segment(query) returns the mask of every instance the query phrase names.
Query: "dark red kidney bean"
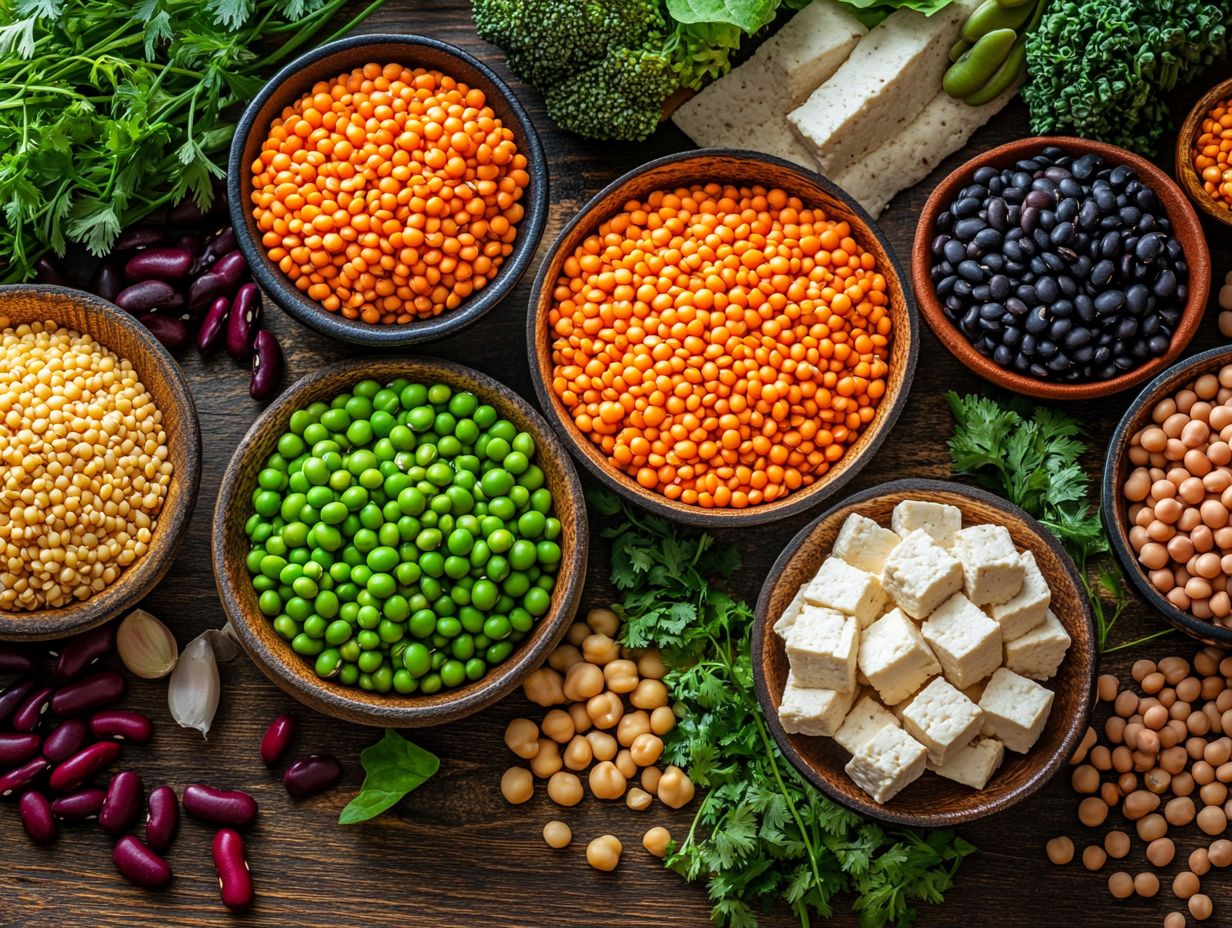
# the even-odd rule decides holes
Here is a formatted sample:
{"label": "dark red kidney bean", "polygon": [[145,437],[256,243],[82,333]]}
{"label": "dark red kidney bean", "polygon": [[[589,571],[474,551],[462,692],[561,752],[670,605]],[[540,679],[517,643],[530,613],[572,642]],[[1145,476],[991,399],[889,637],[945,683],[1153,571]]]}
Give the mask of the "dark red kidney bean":
{"label": "dark red kidney bean", "polygon": [[166,348],[171,351],[176,351],[188,343],[190,336],[190,331],[184,319],[172,316],[165,316],[154,313],[140,315],[138,319],[155,337]]}
{"label": "dark red kidney bean", "polygon": [[43,256],[36,261],[34,266],[36,273],[35,279],[37,283],[68,287],[75,286],[67,277],[53,259],[48,256]]}
{"label": "dark red kidney bean", "polygon": [[188,297],[188,307],[191,312],[198,312],[210,305],[217,297],[229,295],[234,288],[229,286],[227,279],[210,271],[195,279],[190,286]]}
{"label": "dark red kidney bean", "polygon": [[75,676],[110,652],[114,646],[116,630],[116,623],[110,622],[65,641],[54,666],[54,674],[61,679],[67,679]]}
{"label": "dark red kidney bean", "polygon": [[231,302],[228,297],[220,296],[213,301],[205,315],[197,334],[196,341],[197,347],[201,353],[206,354],[213,352],[221,345],[225,338],[227,318],[230,310]]}
{"label": "dark red kidney bean", "polygon": [[121,771],[111,777],[104,802],[99,814],[99,824],[107,833],[120,834],[128,830],[137,820],[143,802],[143,785],[140,776],[132,771]]}
{"label": "dark red kidney bean", "polygon": [[280,762],[289,747],[295,728],[295,718],[289,714],[284,714],[274,719],[265,730],[260,745],[260,755],[262,762],[269,766],[273,766]]}
{"label": "dark red kidney bean", "polygon": [[12,717],[11,726],[16,732],[32,732],[38,725],[53,699],[55,688],[50,686],[42,686],[33,690],[17,708]]}
{"label": "dark red kidney bean", "polygon": [[121,745],[113,740],[96,743],[84,749],[61,763],[52,770],[49,780],[51,788],[57,792],[67,792],[76,789],[115,760],[121,754]]}
{"label": "dark red kidney bean", "polygon": [[173,283],[181,280],[188,275],[194,260],[193,253],[187,249],[176,247],[157,247],[147,249],[138,253],[128,260],[125,266],[125,276],[131,281],[138,282],[155,280]]}
{"label": "dark red kidney bean", "polygon": [[4,724],[11,717],[18,707],[35,687],[35,681],[26,679],[16,681],[0,692],[0,724]]}
{"label": "dark red kidney bean", "polygon": [[306,799],[319,794],[333,787],[341,778],[343,770],[338,760],[330,755],[311,754],[297,761],[286,769],[283,779],[284,786],[291,797],[298,800]]}
{"label": "dark red kidney bean", "polygon": [[40,756],[32,759],[19,766],[0,774],[0,798],[7,798],[31,785],[47,770],[50,765],[46,759]]}
{"label": "dark red kidney bean", "polygon": [[150,847],[160,853],[166,852],[174,841],[179,819],[179,808],[177,796],[172,787],[164,785],[156,788],[150,793],[148,801],[148,815],[146,825],[146,840]]}
{"label": "dark red kidney bean", "polygon": [[182,233],[175,242],[175,247],[188,251],[192,256],[194,260],[194,264],[204,250],[204,241],[200,235],[193,233]]}
{"label": "dark red kidney bean", "polygon": [[71,719],[61,723],[48,734],[43,744],[43,754],[51,763],[59,763],[80,752],[90,743],[90,733],[87,724],[82,719]]}
{"label": "dark red kidney bean", "polygon": [[263,329],[257,332],[253,345],[252,370],[250,381],[250,396],[259,400],[270,398],[276,393],[281,382],[283,366],[283,357],[279,343],[272,332]]}
{"label": "dark red kidney bean", "polygon": [[122,231],[113,244],[112,249],[113,253],[148,247],[161,243],[166,240],[163,230],[153,225],[146,225],[134,226]]}
{"label": "dark red kidney bean", "polygon": [[166,860],[147,847],[136,837],[129,835],[119,839],[113,849],[113,860],[119,872],[131,882],[145,888],[156,889],[164,887],[171,881],[172,871]]}
{"label": "dark red kidney bean", "polygon": [[51,802],[43,795],[35,791],[30,791],[23,794],[19,801],[19,815],[23,828],[32,841],[37,844],[50,844],[58,838],[59,827],[53,812]]}
{"label": "dark red kidney bean", "polygon": [[13,767],[23,763],[39,754],[43,739],[36,733],[0,733],[0,767],[5,768]]}
{"label": "dark red kidney bean", "polygon": [[236,292],[228,318],[225,344],[227,353],[236,360],[246,360],[252,352],[261,314],[261,299],[259,290],[254,283],[246,283]]}
{"label": "dark red kidney bean", "polygon": [[51,802],[53,813],[60,819],[66,821],[83,821],[97,816],[101,809],[107,793],[100,788],[90,787],[57,798]]}
{"label": "dark red kidney bean", "polygon": [[119,701],[126,691],[126,682],[123,675],[114,671],[101,671],[65,685],[56,691],[51,703],[51,709],[57,715],[63,718],[90,712]]}
{"label": "dark red kidney bean", "polygon": [[168,215],[168,222],[173,225],[186,225],[193,226],[202,224],[209,217],[219,215],[226,211],[226,201],[216,188],[215,193],[209,207],[202,211],[193,197],[187,197],[174,206]]}
{"label": "dark red kidney bean", "polygon": [[246,827],[254,821],[258,812],[258,804],[248,793],[238,790],[221,790],[201,784],[196,783],[187,785],[183,793],[183,805],[185,812],[194,818],[216,826]]}
{"label": "dark red kidney bean", "polygon": [[229,289],[232,289],[240,284],[242,278],[248,270],[247,262],[240,250],[236,249],[221,255],[210,269],[210,273],[220,276],[229,282]]}
{"label": "dark red kidney bean", "polygon": [[90,720],[90,731],[95,738],[102,740],[108,739],[143,744],[147,743],[152,737],[153,727],[149,718],[143,714],[134,710],[110,709],[96,713]]}
{"label": "dark red kidney bean", "polygon": [[117,256],[112,256],[102,261],[98,266],[90,281],[89,289],[97,295],[106,300],[114,303],[118,295],[125,285],[123,278],[123,261]]}
{"label": "dark red kidney bean", "polygon": [[214,864],[219,877],[221,899],[226,907],[234,911],[242,911],[251,906],[254,896],[250,870],[245,857],[245,845],[243,837],[236,830],[224,828],[215,833],[212,849]]}
{"label": "dark red kidney bean", "polygon": [[0,643],[0,676],[10,676],[21,675],[31,672],[35,666],[35,658],[28,649],[14,644]]}
{"label": "dark red kidney bean", "polygon": [[176,292],[169,283],[159,280],[145,280],[127,287],[117,294],[115,302],[119,307],[135,315],[155,310],[175,298]]}
{"label": "dark red kidney bean", "polygon": [[229,225],[222,228],[210,241],[202,253],[198,263],[198,270],[209,269],[219,258],[236,250],[237,246],[237,240],[233,228]]}

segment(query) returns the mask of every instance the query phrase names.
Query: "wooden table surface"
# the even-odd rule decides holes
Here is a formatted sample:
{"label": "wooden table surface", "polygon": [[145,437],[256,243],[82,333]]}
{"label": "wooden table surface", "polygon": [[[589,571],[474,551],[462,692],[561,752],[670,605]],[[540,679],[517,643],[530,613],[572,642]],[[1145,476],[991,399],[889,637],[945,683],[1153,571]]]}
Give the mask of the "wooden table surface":
{"label": "wooden table surface", "polygon": [[[450,727],[405,733],[443,758],[439,775],[392,811],[367,825],[339,827],[336,816],[363,778],[358,753],[380,734],[303,711],[244,657],[224,666],[222,704],[208,741],[175,726],[166,711],[166,684],[135,681],[128,703],[151,714],[157,725],[155,741],[124,755],[149,785],[201,781],[249,789],[263,808],[248,845],[259,902],[249,915],[233,917],[220,905],[206,828],[186,822],[170,857],[177,879],[165,893],[146,893],[127,884],[112,868],[109,843],[96,827],[70,828],[50,850],[28,844],[11,807],[0,809],[0,926],[118,926],[247,924],[331,928],[341,925],[440,928],[459,926],[707,926],[709,906],[702,886],[687,886],[642,850],[639,837],[653,823],[685,828],[692,811],[637,813],[590,798],[566,811],[549,804],[540,785],[532,802],[512,808],[499,795],[499,775],[512,759],[500,739],[507,720],[535,709],[519,695]],[[1105,892],[1103,875],[1049,865],[1042,850],[1047,837],[1072,834],[1080,847],[1099,836],[1076,823],[1076,799],[1064,775],[1035,797],[1005,814],[959,829],[981,851],[964,865],[942,908],[923,907],[921,926],[1157,925],[1176,902],[1166,888],[1156,900],[1117,903]],[[223,624],[208,549],[210,519],[223,468],[261,407],[247,396],[247,375],[224,357],[204,362],[191,350],[181,357],[198,405],[205,452],[200,498],[177,563],[144,605],[172,626],[183,646],[203,629]],[[891,438],[846,492],[907,475],[945,478],[950,473],[944,441],[951,429],[944,390],[983,391],[988,387],[955,361],[923,327],[920,360],[909,404]],[[552,210],[540,257],[563,224],[602,185],[645,160],[691,146],[671,125],[643,144],[592,144],[554,130],[536,93],[515,84],[537,125],[550,157]],[[422,350],[488,372],[525,396],[532,397],[523,337],[530,273],[508,299],[474,328]],[[296,805],[257,760],[256,745],[268,720],[287,710],[299,716],[295,752],[328,751],[341,758],[347,770],[340,790]],[[474,36],[465,0],[439,0],[408,4],[392,0],[363,31],[416,32],[457,44],[509,75],[499,54]],[[1025,109],[1017,101],[922,185],[897,199],[880,222],[901,259],[906,260],[919,209],[932,185],[961,161],[982,149],[1026,134]],[[746,556],[734,588],[751,602],[782,545],[812,517],[807,515],[733,536]],[[360,351],[318,337],[269,306],[268,319],[287,351],[288,381]],[[1111,431],[1133,392],[1069,409],[1090,424],[1090,469],[1096,475]],[[603,875],[584,864],[584,842],[609,831],[627,848],[618,871]],[[1126,676],[1135,656],[1193,653],[1194,646],[1177,636],[1152,646],[1107,657],[1101,669]],[[609,602],[606,548],[596,541],[583,608]],[[543,822],[556,816],[572,824],[576,841],[567,851],[551,851],[539,837]],[[1120,641],[1155,629],[1159,621],[1135,600],[1115,635]],[[1229,235],[1210,226],[1218,280],[1232,264]],[[1232,887],[1207,879],[1222,924],[1232,915]],[[1190,353],[1221,342],[1211,310]],[[794,924],[784,905],[762,919],[766,927]],[[854,927],[856,920],[841,906],[831,924]],[[1143,863],[1142,848],[1134,847],[1131,870]],[[1195,841],[1179,841],[1183,861]]]}

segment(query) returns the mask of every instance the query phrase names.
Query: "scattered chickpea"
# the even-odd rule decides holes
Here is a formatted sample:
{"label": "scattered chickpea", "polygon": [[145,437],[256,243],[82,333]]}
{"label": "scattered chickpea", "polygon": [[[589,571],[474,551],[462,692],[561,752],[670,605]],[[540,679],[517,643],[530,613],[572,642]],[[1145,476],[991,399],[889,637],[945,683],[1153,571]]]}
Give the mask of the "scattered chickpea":
{"label": "scattered chickpea", "polygon": [[1118,871],[1110,875],[1108,882],[1108,887],[1109,891],[1115,898],[1122,899],[1126,899],[1133,895],[1134,891],[1134,882],[1133,878],[1129,873],[1122,871]]}
{"label": "scattered chickpea", "polygon": [[563,689],[563,678],[560,673],[548,667],[542,667],[530,673],[523,684],[523,692],[527,699],[542,707],[548,707],[562,704],[567,701]]}
{"label": "scattered chickpea", "polygon": [[648,792],[638,787],[634,787],[629,790],[626,796],[626,805],[631,809],[637,811],[643,811],[649,807],[653,800],[653,796]]}
{"label": "scattered chickpea", "polygon": [[1189,897],[1188,902],[1189,911],[1193,918],[1199,921],[1203,921],[1209,918],[1213,911],[1213,906],[1212,901],[1208,895],[1197,893]]}
{"label": "scattered chickpea", "polygon": [[657,794],[659,784],[662,774],[661,769],[655,766],[648,766],[641,772],[640,783],[642,788],[653,795]]}
{"label": "scattered chickpea", "polygon": [[1182,912],[1174,911],[1167,914],[1164,919],[1163,928],[1185,928],[1185,918]]}
{"label": "scattered chickpea", "polygon": [[1095,827],[1101,825],[1106,819],[1108,812],[1108,805],[1102,799],[1095,797],[1089,797],[1080,802],[1078,816],[1081,822],[1089,827]]}
{"label": "scattered chickpea", "polygon": [[1153,873],[1148,871],[1138,873],[1134,878],[1133,883],[1134,890],[1137,895],[1144,898],[1152,898],[1157,894],[1160,888],[1160,882],[1157,876]]}
{"label": "scattered chickpea", "polygon": [[1184,900],[1188,899],[1200,890],[1200,882],[1198,876],[1189,871],[1182,871],[1175,876],[1172,885],[1172,891],[1177,898]]}
{"label": "scattered chickpea", "polygon": [[548,660],[549,667],[562,674],[566,674],[569,668],[582,660],[580,652],[575,646],[566,643],[559,646],[553,651]]}
{"label": "scattered chickpea", "polygon": [[575,727],[571,716],[566,711],[559,709],[552,709],[544,718],[541,724],[542,733],[559,744],[566,744],[572,739],[575,733]]}
{"label": "scattered chickpea", "polygon": [[595,761],[611,761],[616,755],[618,751],[617,740],[608,733],[596,730],[587,733],[585,737],[589,744]]}
{"label": "scattered chickpea", "polygon": [[573,702],[583,702],[604,691],[604,674],[601,668],[592,663],[581,661],[570,667],[564,679],[563,690],[567,699]]}
{"label": "scattered chickpea", "polygon": [[1176,850],[1174,842],[1166,837],[1160,837],[1150,842],[1146,850],[1146,857],[1153,867],[1162,868],[1168,866],[1174,859]]}
{"label": "scattered chickpea", "polygon": [[570,827],[564,822],[557,820],[553,820],[546,823],[543,830],[543,836],[546,843],[554,849],[561,849],[569,845],[572,840],[572,832]]}
{"label": "scattered chickpea", "polygon": [[566,634],[566,642],[576,648],[580,648],[587,637],[594,633],[590,627],[583,622],[576,622],[571,625]]}
{"label": "scattered chickpea", "polygon": [[1136,830],[1140,839],[1148,843],[1163,837],[1167,832],[1168,825],[1165,818],[1161,814],[1153,813],[1138,820],[1136,824]]}
{"label": "scattered chickpea", "polygon": [[667,669],[658,651],[648,651],[639,657],[637,661],[637,671],[642,678],[661,679],[666,675]]}
{"label": "scattered chickpea", "polygon": [[1068,836],[1059,836],[1049,840],[1046,845],[1046,853],[1052,864],[1059,865],[1065,865],[1072,861],[1074,854],[1074,843]]}
{"label": "scattered chickpea", "polygon": [[1232,841],[1225,839],[1218,839],[1211,844],[1208,850],[1208,858],[1211,864],[1216,867],[1221,869],[1232,865]]}
{"label": "scattered chickpea", "polygon": [[604,634],[595,633],[583,640],[581,646],[584,659],[590,663],[601,667],[620,658],[620,646],[611,638]]}
{"label": "scattered chickpea", "polygon": [[581,801],[584,795],[584,791],[580,779],[573,773],[558,771],[549,778],[547,786],[547,793],[550,799],[559,805],[568,807],[575,805]]}
{"label": "scattered chickpea", "polygon": [[566,747],[562,757],[564,766],[571,771],[584,770],[591,762],[593,758],[593,753],[590,742],[583,735],[575,735]]}
{"label": "scattered chickpea", "polygon": [[613,761],[614,764],[621,773],[627,779],[631,779],[637,776],[639,768],[634,760],[630,751],[622,748],[617,754]]}
{"label": "scattered chickpea", "polygon": [[1116,859],[1124,858],[1129,852],[1131,843],[1129,835],[1123,831],[1114,830],[1107,833],[1104,842],[1104,847],[1109,857]]}
{"label": "scattered chickpea", "polygon": [[695,791],[694,785],[685,772],[675,765],[671,765],[666,768],[659,781],[657,796],[666,805],[674,809],[681,808],[693,799]]}
{"label": "scattered chickpea", "polygon": [[623,848],[620,841],[614,835],[606,834],[592,840],[587,846],[586,855],[588,863],[595,869],[603,871],[612,871],[618,866]]}
{"label": "scattered chickpea", "polygon": [[598,607],[588,611],[585,621],[591,632],[612,638],[616,637],[620,627],[620,620],[618,616],[613,610],[608,608]]}
{"label": "scattered chickpea", "polygon": [[1187,862],[1189,871],[1200,877],[1204,876],[1210,871],[1211,867],[1208,850],[1205,848],[1196,848],[1190,855]]}
{"label": "scattered chickpea", "polygon": [[651,730],[655,735],[663,736],[673,730],[677,722],[675,714],[669,706],[661,706],[654,709],[650,714]]}
{"label": "scattered chickpea", "polygon": [[533,779],[530,771],[521,767],[509,767],[501,777],[500,786],[501,792],[506,801],[515,805],[521,804],[529,800],[533,794]]}
{"label": "scattered chickpea", "polygon": [[541,779],[547,779],[562,768],[562,762],[558,743],[549,739],[539,739],[539,750],[535,757],[530,760],[530,767],[535,776]]}
{"label": "scattered chickpea", "polygon": [[585,704],[581,703],[573,703],[566,708],[573,721],[576,733],[583,734],[593,727],[593,723],[587,713]]}
{"label": "scattered chickpea", "polygon": [[632,660],[618,659],[610,662],[603,667],[602,672],[607,688],[614,693],[623,694],[634,691],[639,681],[636,664]]}
{"label": "scattered chickpea", "polygon": [[524,718],[514,718],[505,729],[504,740],[505,744],[514,754],[523,759],[531,759],[539,752],[539,727],[529,720]]}
{"label": "scattered chickpea", "polygon": [[651,731],[651,716],[644,710],[635,710],[625,714],[618,723],[616,739],[622,747],[630,747],[639,736]]}
{"label": "scattered chickpea", "polygon": [[1110,674],[1104,674],[1099,676],[1097,683],[1097,690],[1098,698],[1104,702],[1113,702],[1116,698],[1119,688],[1119,680],[1114,676]]}
{"label": "scattered chickpea", "polygon": [[624,794],[626,787],[626,778],[612,761],[602,761],[594,766],[589,773],[588,781],[592,793],[599,799],[607,800],[618,799]]}
{"label": "scattered chickpea", "polygon": [[624,707],[619,695],[609,692],[603,692],[590,698],[586,703],[587,712],[596,728],[605,730],[613,728],[618,724],[624,713]]}
{"label": "scattered chickpea", "polygon": [[630,701],[636,708],[650,710],[666,706],[668,702],[668,695],[666,687],[661,681],[653,679],[643,679],[637,685],[630,696]]}
{"label": "scattered chickpea", "polygon": [[644,834],[642,842],[645,849],[652,855],[658,858],[665,858],[671,839],[670,831],[661,826],[654,826]]}
{"label": "scattered chickpea", "polygon": [[664,745],[662,739],[653,734],[643,733],[636,738],[629,749],[632,758],[637,766],[644,767],[656,763],[663,752]]}

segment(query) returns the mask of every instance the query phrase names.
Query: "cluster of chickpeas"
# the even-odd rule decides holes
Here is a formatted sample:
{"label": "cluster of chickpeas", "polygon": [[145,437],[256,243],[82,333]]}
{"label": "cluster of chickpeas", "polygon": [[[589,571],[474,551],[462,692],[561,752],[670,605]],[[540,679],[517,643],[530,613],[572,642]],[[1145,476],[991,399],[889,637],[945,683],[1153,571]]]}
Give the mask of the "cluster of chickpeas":
{"label": "cluster of chickpeas", "polygon": [[[1108,877],[1108,890],[1115,898],[1154,897],[1162,890],[1159,870],[1171,867],[1177,855],[1177,839],[1193,836],[1195,824],[1202,843],[1189,854],[1186,867],[1173,874],[1170,891],[1195,921],[1204,921],[1214,912],[1211,897],[1201,891],[1201,880],[1213,869],[1232,867],[1232,841],[1224,838],[1232,812],[1232,658],[1216,648],[1205,648],[1190,662],[1177,656],[1134,662],[1130,673],[1138,688],[1124,687],[1114,675],[1099,676],[1098,699],[1113,708],[1100,733],[1090,727],[1071,761],[1073,789],[1083,797],[1078,807],[1078,820],[1089,828],[1101,828],[1118,808],[1127,828],[1108,829],[1102,841],[1086,845],[1080,857],[1087,870],[1101,871],[1110,860],[1121,861],[1130,856],[1135,832],[1149,867],[1135,874],[1119,868]],[[1046,854],[1054,864],[1067,864],[1076,856],[1073,839],[1062,835],[1047,842]],[[1164,919],[1164,928],[1185,928],[1185,912],[1172,911]]]}
{"label": "cluster of chickpeas", "polygon": [[1128,456],[1134,467],[1121,489],[1129,503],[1129,540],[1152,585],[1177,608],[1224,626],[1232,624],[1232,591],[1228,584],[1232,567],[1232,367],[1228,364],[1217,372],[1203,375],[1170,397],[1158,401],[1151,413],[1152,423],[1132,436]]}
{"label": "cluster of chickpeas", "polygon": [[[550,710],[538,724],[526,718],[514,718],[506,728],[504,743],[528,765],[509,767],[501,777],[501,793],[510,804],[523,804],[533,796],[535,778],[547,780],[546,795],[560,807],[573,807],[582,801],[587,787],[598,800],[624,799],[629,810],[647,811],[656,798],[667,807],[678,810],[694,798],[695,787],[685,772],[675,765],[658,765],[664,746],[662,738],[675,727],[676,720],[663,679],[667,669],[657,652],[627,653],[617,642],[621,620],[611,609],[594,609],[568,630],[566,642],[553,651],[546,666],[533,672],[522,686],[528,700]],[[618,865],[623,846],[615,836],[605,834],[589,843],[586,860],[598,870],[612,870]],[[671,838],[666,828],[654,827],[643,835],[643,846],[656,857],[664,857]],[[553,848],[563,848],[573,840],[568,824],[553,820],[544,827],[544,840]]]}
{"label": "cluster of chickpeas", "polygon": [[0,466],[0,610],[32,611],[88,599],[107,588],[147,550],[173,474],[161,414],[129,361],[121,359],[91,338],[46,321],[13,326],[0,317]]}

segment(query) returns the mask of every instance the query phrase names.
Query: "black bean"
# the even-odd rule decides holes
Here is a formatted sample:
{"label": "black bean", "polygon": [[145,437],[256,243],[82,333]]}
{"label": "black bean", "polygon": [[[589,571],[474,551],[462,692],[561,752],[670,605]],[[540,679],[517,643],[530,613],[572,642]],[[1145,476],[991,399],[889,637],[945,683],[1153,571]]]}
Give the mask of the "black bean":
{"label": "black bean", "polygon": [[971,241],[978,232],[987,226],[986,222],[977,216],[960,220],[955,222],[953,231],[956,238],[965,243]]}
{"label": "black bean", "polygon": [[1057,355],[1058,348],[1055,343],[1045,338],[1039,341],[1036,351],[1037,357],[1047,360]]}
{"label": "black bean", "polygon": [[1003,343],[994,349],[991,356],[994,362],[1003,367],[1007,367],[1010,363],[1013,357],[1012,350],[1005,344]]}
{"label": "black bean", "polygon": [[1036,229],[1039,218],[1039,210],[1036,206],[1025,205],[1021,212],[1019,224],[1024,231],[1030,233]]}
{"label": "black bean", "polygon": [[935,284],[935,291],[939,297],[945,297],[949,295],[953,292],[954,285],[957,279],[953,274],[948,274]]}
{"label": "black bean", "polygon": [[996,169],[987,165],[976,170],[972,178],[975,183],[980,184],[987,185],[989,181],[996,177],[997,173]]}
{"label": "black bean", "polygon": [[1045,276],[1038,279],[1035,283],[1035,292],[1039,300],[1045,303],[1051,303],[1059,298],[1060,291],[1055,278],[1049,276]]}
{"label": "black bean", "polygon": [[1116,267],[1112,261],[1106,258],[1093,265],[1091,269],[1089,278],[1092,284],[1097,287],[1103,287],[1111,281],[1116,273]]}
{"label": "black bean", "polygon": [[1050,322],[1050,316],[1046,306],[1035,307],[1026,318],[1025,327],[1027,332],[1031,334],[1037,334],[1045,330],[1048,326]]}
{"label": "black bean", "polygon": [[1117,337],[1121,339],[1127,339],[1137,334],[1139,327],[1138,320],[1130,316],[1121,318],[1115,329]]}
{"label": "black bean", "polygon": [[[1026,196],[1024,202],[1024,207],[1033,207],[1037,209],[1052,209],[1056,204],[1056,198],[1053,192],[1033,186],[1033,189]],[[1033,183],[1039,183],[1039,180]]]}
{"label": "black bean", "polygon": [[1125,305],[1125,292],[1117,290],[1106,290],[1097,295],[1094,299],[1094,304],[1097,315],[1106,316],[1118,311]]}
{"label": "black bean", "polygon": [[1073,239],[1075,232],[1075,228],[1072,222],[1066,221],[1060,221],[1052,228],[1050,236],[1052,244],[1057,245],[1064,245],[1069,243]]}
{"label": "black bean", "polygon": [[1048,326],[1047,331],[1049,339],[1055,342],[1060,341],[1072,330],[1072,323],[1070,319],[1062,318],[1057,318]]}
{"label": "black bean", "polygon": [[1059,318],[1067,318],[1073,315],[1074,309],[1074,305],[1069,299],[1059,299],[1050,304],[1050,312],[1055,316]]}
{"label": "black bean", "polygon": [[1083,347],[1091,341],[1091,331],[1085,327],[1077,327],[1072,329],[1065,335],[1063,343],[1065,348],[1071,350]]}
{"label": "black bean", "polygon": [[1037,340],[1034,333],[1027,332],[1023,336],[1019,346],[1020,355],[1029,358],[1033,358],[1036,352]]}
{"label": "black bean", "polygon": [[1002,243],[1003,237],[1000,231],[994,227],[990,227],[982,230],[975,235],[973,242],[982,248],[991,250],[999,248]]}
{"label": "black bean", "polygon": [[1162,322],[1158,313],[1149,313],[1142,320],[1139,330],[1143,336],[1149,337],[1161,329]]}
{"label": "black bean", "polygon": [[987,284],[982,284],[972,287],[971,299],[978,301],[988,301],[991,297],[991,290]]}
{"label": "black bean", "polygon": [[942,252],[946,260],[955,265],[964,259],[965,255],[965,249],[962,243],[952,238],[947,238],[942,247]]}
{"label": "black bean", "polygon": [[1153,261],[1164,251],[1165,243],[1164,236],[1157,234],[1144,235],[1138,242],[1135,251],[1135,255],[1139,261]]}
{"label": "black bean", "polygon": [[1166,298],[1170,296],[1176,291],[1177,285],[1177,278],[1175,272],[1168,268],[1164,268],[1159,274],[1154,283],[1153,287],[1153,291],[1157,297]]}
{"label": "black bean", "polygon": [[955,295],[961,298],[966,298],[971,296],[972,292],[972,286],[970,282],[964,279],[956,278],[953,289]]}
{"label": "black bean", "polygon": [[989,224],[993,229],[1002,232],[1006,230],[1008,225],[1007,221],[1008,207],[1004,199],[997,197],[993,197],[988,203],[986,216]]}
{"label": "black bean", "polygon": [[951,212],[957,217],[964,218],[978,215],[982,204],[979,197],[967,191],[963,199],[958,200],[951,208]]}
{"label": "black bean", "polygon": [[979,315],[981,319],[986,321],[993,320],[1000,320],[1004,312],[1004,308],[1001,303],[992,302],[983,304],[979,308]]}

